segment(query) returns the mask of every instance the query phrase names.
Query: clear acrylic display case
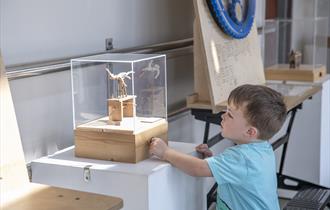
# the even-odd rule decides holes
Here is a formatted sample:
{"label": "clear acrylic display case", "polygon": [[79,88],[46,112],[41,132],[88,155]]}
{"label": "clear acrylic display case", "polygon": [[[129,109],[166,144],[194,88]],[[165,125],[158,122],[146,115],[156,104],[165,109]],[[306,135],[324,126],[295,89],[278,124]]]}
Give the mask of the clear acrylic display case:
{"label": "clear acrylic display case", "polygon": [[[264,54],[264,65],[266,70],[300,70],[298,73],[302,74],[302,71],[305,70],[309,72],[326,73],[327,59],[327,48],[328,26],[328,19],[325,17],[320,17],[316,18],[290,19],[266,20],[264,35],[265,44],[264,45],[265,49]],[[266,72],[266,79],[267,77],[267,71]]]}
{"label": "clear acrylic display case", "polygon": [[327,65],[327,47],[328,25],[328,19],[323,17],[318,18],[295,19],[291,20],[267,20],[265,30],[265,67],[267,67],[278,64],[289,64],[289,55],[291,50],[298,51],[302,53],[301,64],[309,65],[313,68],[317,68],[321,65]]}
{"label": "clear acrylic display case", "polygon": [[160,137],[167,143],[167,133],[168,129],[167,118],[167,109],[166,60],[165,55],[137,54],[103,54],[99,55],[91,56],[71,60],[71,67],[73,110],[75,146],[75,156],[80,157],[125,162],[136,163],[149,157],[149,143],[152,137]]}
{"label": "clear acrylic display case", "polygon": [[330,5],[329,0],[287,0],[287,5],[292,5],[292,9],[291,14],[292,12],[292,17],[297,18],[311,18],[324,17],[328,17],[329,15],[329,7]]}
{"label": "clear acrylic display case", "polygon": [[71,60],[72,92],[74,120],[74,129],[81,128],[106,129],[110,132],[120,132],[137,133],[155,123],[161,120],[167,120],[166,75],[166,59],[165,55],[142,54],[103,54],[92,56],[79,58]]}

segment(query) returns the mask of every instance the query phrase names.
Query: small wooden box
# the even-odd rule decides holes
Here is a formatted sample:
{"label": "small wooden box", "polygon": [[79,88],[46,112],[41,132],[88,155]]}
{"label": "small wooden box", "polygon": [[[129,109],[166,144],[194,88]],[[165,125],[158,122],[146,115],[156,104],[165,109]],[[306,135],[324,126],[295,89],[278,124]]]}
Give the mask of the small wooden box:
{"label": "small wooden box", "polygon": [[287,80],[298,81],[313,82],[318,80],[324,76],[326,75],[326,69],[324,65],[319,65],[321,66],[314,67],[311,65],[300,65],[299,68],[294,68],[296,69],[289,68],[289,64],[278,64],[280,65],[275,65],[267,68],[265,71],[265,75],[267,80]]}
{"label": "small wooden box", "polygon": [[80,157],[123,162],[136,163],[149,157],[149,142],[152,137],[157,137],[161,138],[167,142],[168,123],[165,119],[155,118],[141,118],[137,117],[138,122],[135,127],[135,132],[134,133],[131,127],[133,118],[124,118],[123,122],[119,125],[108,125],[108,117],[105,117],[79,126],[74,130],[75,140],[75,156]]}
{"label": "small wooden box", "polygon": [[120,122],[125,117],[133,117],[135,114],[135,106],[134,97],[136,96],[127,96],[123,98],[116,98],[108,99],[109,120],[110,123],[115,122]]}

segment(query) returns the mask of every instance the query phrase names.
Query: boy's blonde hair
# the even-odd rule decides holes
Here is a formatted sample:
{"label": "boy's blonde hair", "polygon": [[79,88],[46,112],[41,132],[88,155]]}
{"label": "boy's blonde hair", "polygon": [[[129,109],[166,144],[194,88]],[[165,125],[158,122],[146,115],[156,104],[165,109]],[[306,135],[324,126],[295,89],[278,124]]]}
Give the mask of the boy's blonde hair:
{"label": "boy's blonde hair", "polygon": [[282,126],[286,118],[286,106],[283,100],[283,96],[281,94],[274,90],[265,86],[259,85],[243,85],[234,89],[230,94],[228,100],[228,104],[232,104],[235,106],[243,108],[244,117],[245,117],[249,124],[257,128],[259,132],[258,139],[269,140],[275,133],[277,133]]}

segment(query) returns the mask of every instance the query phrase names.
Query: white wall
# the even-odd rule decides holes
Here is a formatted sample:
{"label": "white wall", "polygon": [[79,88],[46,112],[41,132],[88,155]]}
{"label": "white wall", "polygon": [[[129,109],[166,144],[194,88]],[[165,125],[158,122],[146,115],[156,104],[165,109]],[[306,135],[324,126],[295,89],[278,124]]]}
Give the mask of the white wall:
{"label": "white wall", "polygon": [[0,42],[4,59],[7,65],[21,63],[72,56],[105,50],[105,39],[111,36],[114,40],[114,46],[120,48],[155,43],[192,37],[192,26],[193,6],[191,1],[185,0],[178,1],[172,0],[127,0],[123,1],[119,0],[59,0],[55,1],[49,0],[0,0],[1,8],[0,12],[1,18]]}

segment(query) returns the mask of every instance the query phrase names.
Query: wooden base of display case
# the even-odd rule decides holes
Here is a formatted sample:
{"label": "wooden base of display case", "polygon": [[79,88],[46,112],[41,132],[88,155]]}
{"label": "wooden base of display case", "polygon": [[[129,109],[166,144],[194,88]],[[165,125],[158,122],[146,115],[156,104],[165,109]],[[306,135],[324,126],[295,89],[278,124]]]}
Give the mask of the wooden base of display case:
{"label": "wooden base of display case", "polygon": [[146,118],[136,117],[134,122],[134,118],[124,118],[120,125],[108,125],[108,117],[105,117],[79,126],[74,130],[75,140],[75,155],[78,157],[106,160],[122,162],[136,163],[149,157],[149,142],[152,137],[157,137],[161,138],[167,142],[167,138],[168,124],[166,120],[161,118]]}
{"label": "wooden base of display case", "polygon": [[289,64],[279,64],[267,68],[265,71],[265,75],[267,80],[285,80],[300,81],[313,82],[318,80],[326,75],[326,67],[323,65],[316,66],[308,65],[300,65],[299,68],[294,68],[296,69],[289,68]]}

